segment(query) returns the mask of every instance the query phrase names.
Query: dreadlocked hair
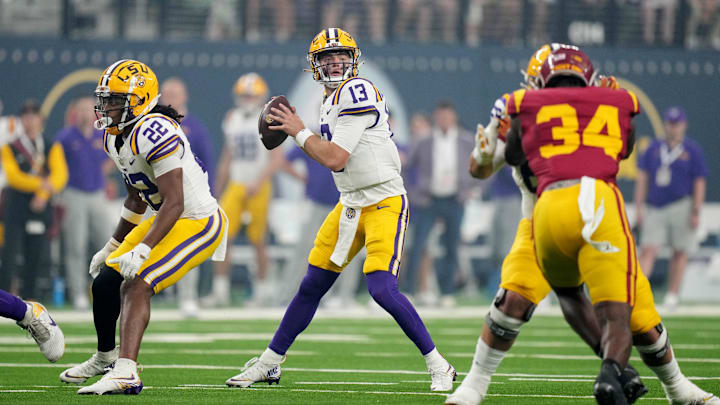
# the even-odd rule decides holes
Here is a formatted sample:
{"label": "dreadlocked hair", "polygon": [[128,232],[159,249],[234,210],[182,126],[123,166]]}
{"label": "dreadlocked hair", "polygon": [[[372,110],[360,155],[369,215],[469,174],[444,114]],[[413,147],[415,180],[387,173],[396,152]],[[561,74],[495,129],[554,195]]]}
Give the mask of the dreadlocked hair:
{"label": "dreadlocked hair", "polygon": [[151,111],[150,113],[159,113],[164,115],[174,120],[179,123],[180,123],[184,115],[180,114],[176,109],[169,105],[165,105],[157,104]]}

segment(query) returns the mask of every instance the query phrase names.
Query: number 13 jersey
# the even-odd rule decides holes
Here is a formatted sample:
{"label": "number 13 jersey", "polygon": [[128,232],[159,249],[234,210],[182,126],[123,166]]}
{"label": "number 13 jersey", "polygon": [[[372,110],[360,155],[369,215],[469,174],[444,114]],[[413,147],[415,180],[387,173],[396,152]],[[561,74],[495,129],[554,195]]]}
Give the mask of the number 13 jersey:
{"label": "number 13 jersey", "polygon": [[560,180],[577,179],[586,176],[615,184],[619,161],[625,157],[632,118],[641,111],[636,97],[631,91],[596,87],[577,88],[554,88],[538,90],[518,90],[510,96],[507,107],[507,113],[512,116],[520,116],[522,123],[521,140],[531,170],[538,177],[537,196],[541,194],[547,185]]}
{"label": "number 13 jersey", "polygon": [[[344,169],[333,173],[335,183],[341,194],[340,201],[345,205],[352,207],[365,207],[376,203],[386,198],[406,193],[401,176],[401,165],[397,147],[391,139],[392,135],[388,121],[388,112],[385,99],[374,85],[366,79],[355,77],[347,80],[340,84],[337,89],[326,98],[321,107],[320,118],[320,128],[323,139],[334,142],[351,154]],[[373,117],[358,139],[351,139],[352,137],[334,139],[338,122],[344,116],[356,116],[368,114]]]}
{"label": "number 13 jersey", "polygon": [[[116,146],[116,136],[105,132],[104,137],[104,150],[114,162],[123,175],[125,182],[138,191],[143,199],[154,212],[158,211],[162,204],[162,197],[158,191],[157,178],[178,167],[182,168],[183,178],[184,209],[181,218],[202,219],[214,214],[218,208],[217,202],[211,194],[206,170],[192,152],[190,144],[178,123],[162,114],[151,113],[139,120],[118,150]],[[171,157],[179,159],[179,166],[176,159],[167,159]]]}

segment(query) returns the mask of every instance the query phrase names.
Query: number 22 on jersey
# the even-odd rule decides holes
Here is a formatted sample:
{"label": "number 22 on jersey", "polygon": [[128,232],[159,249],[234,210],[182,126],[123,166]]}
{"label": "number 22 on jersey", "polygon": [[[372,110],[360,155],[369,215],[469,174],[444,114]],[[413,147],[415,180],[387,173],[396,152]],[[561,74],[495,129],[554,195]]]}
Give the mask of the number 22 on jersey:
{"label": "number 22 on jersey", "polygon": [[[623,143],[620,129],[618,108],[610,105],[600,104],[581,136],[578,132],[579,126],[576,108],[568,104],[555,104],[541,107],[536,116],[537,125],[549,122],[558,117],[561,121],[561,125],[556,125],[551,128],[553,140],[563,141],[559,144],[547,144],[540,147],[540,153],[543,158],[550,158],[557,155],[571,154],[581,145],[600,148],[613,159],[617,159],[623,147]],[[601,133],[606,128],[607,134]]]}

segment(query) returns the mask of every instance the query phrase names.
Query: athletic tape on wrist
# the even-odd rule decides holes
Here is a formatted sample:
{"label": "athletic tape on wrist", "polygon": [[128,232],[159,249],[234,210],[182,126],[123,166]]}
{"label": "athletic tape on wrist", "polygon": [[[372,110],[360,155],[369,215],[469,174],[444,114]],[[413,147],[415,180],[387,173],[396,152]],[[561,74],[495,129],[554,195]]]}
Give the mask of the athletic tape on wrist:
{"label": "athletic tape on wrist", "polygon": [[127,221],[135,225],[139,224],[142,220],[143,216],[144,215],[136,213],[123,206],[121,212],[121,217]]}
{"label": "athletic tape on wrist", "polygon": [[295,142],[299,147],[304,148],[304,146],[308,138],[309,139],[313,134],[313,132],[306,128],[305,128],[298,132],[297,134],[294,138]]}

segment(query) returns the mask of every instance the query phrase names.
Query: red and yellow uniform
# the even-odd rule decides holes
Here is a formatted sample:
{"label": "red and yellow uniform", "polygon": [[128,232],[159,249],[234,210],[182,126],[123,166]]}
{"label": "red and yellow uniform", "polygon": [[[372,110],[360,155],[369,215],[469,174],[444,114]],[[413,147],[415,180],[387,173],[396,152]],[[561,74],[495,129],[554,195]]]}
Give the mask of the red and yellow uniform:
{"label": "red and yellow uniform", "polygon": [[[626,152],[631,118],[639,112],[638,101],[630,91],[592,88],[557,88],[532,91],[516,91],[509,99],[508,114],[520,117],[522,124],[522,145],[530,166],[538,179],[538,200],[533,213],[533,237],[538,263],[550,284],[556,287],[574,287],[584,282],[588,285],[592,301],[619,301],[634,305],[637,299],[638,269],[635,245],[626,217],[623,198],[615,185],[618,164]],[[651,293],[643,288],[652,303]]]}

